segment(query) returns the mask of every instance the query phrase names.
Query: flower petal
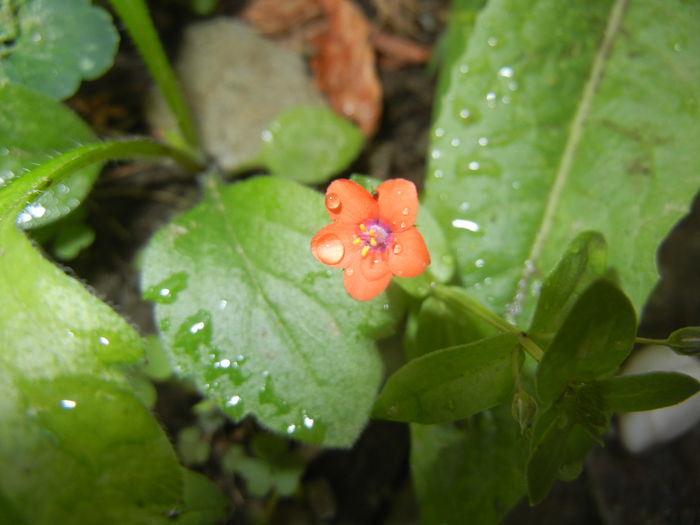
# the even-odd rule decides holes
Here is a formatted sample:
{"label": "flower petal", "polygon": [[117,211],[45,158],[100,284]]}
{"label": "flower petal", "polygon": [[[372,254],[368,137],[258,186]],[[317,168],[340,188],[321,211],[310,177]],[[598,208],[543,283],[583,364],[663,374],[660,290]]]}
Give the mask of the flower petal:
{"label": "flower petal", "polygon": [[391,248],[388,251],[388,262],[389,268],[393,274],[399,277],[414,277],[420,275],[430,263],[430,256],[422,236],[414,226],[404,231],[394,234]]}
{"label": "flower petal", "polygon": [[331,223],[322,228],[311,240],[311,250],[314,257],[321,262],[332,267],[346,268],[351,263],[352,255],[359,252],[358,247],[352,244],[354,233],[356,229],[356,225],[345,223]]}
{"label": "flower petal", "polygon": [[418,212],[418,200],[416,186],[411,182],[404,179],[392,179],[386,181],[379,186],[376,191],[378,196],[379,216],[382,221],[389,225],[394,232],[401,232],[413,226]]}
{"label": "flower petal", "polygon": [[366,279],[370,280],[374,280],[382,278],[387,274],[392,275],[388,265],[388,259],[387,252],[383,250],[372,250],[365,257],[361,257],[357,265]]}
{"label": "flower petal", "polygon": [[392,277],[391,273],[387,272],[383,277],[373,280],[369,280],[364,276],[362,272],[353,267],[345,268],[344,275],[344,285],[349,294],[355,299],[361,301],[369,300],[377,296],[387,287],[390,282]]}
{"label": "flower petal", "polygon": [[377,202],[370,193],[358,184],[346,179],[340,179],[331,183],[326,192],[326,206],[330,219],[335,222],[352,223],[356,225],[370,218],[377,217],[378,211],[378,207]]}

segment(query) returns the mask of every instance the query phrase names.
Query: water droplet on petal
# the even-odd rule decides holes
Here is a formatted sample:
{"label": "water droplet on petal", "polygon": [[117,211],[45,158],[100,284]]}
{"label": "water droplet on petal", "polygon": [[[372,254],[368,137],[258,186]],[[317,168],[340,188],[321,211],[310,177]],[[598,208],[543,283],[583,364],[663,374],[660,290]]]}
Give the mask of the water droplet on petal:
{"label": "water droplet on petal", "polygon": [[325,202],[327,208],[332,211],[340,211],[341,202],[339,196],[335,193],[330,193],[326,195]]}
{"label": "water droplet on petal", "polygon": [[410,208],[406,207],[401,211],[402,215],[407,216],[409,213],[409,209]]}
{"label": "water droplet on petal", "polygon": [[354,272],[353,268],[347,268],[344,270],[346,274],[347,273],[348,276],[352,276],[354,273]]}
{"label": "water droplet on petal", "polygon": [[393,253],[396,254],[400,254],[402,251],[402,247],[400,244],[396,243],[393,248]]}
{"label": "water droplet on petal", "polygon": [[407,223],[404,221],[403,220],[400,224],[400,228],[402,228],[402,229],[407,227]]}
{"label": "water droplet on petal", "polygon": [[317,246],[317,253],[319,260],[325,264],[329,264],[330,265],[339,263],[343,258],[345,254],[345,250],[342,242],[336,235],[328,234],[320,240]]}

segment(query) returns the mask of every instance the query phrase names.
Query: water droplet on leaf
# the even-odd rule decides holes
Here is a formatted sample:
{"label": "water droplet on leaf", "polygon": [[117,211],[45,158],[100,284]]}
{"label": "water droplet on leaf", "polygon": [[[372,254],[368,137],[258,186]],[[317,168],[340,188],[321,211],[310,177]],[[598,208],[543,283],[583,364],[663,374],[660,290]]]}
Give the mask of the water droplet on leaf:
{"label": "water droplet on leaf", "polygon": [[393,253],[398,255],[399,254],[402,252],[402,247],[400,244],[396,243],[393,248]]}

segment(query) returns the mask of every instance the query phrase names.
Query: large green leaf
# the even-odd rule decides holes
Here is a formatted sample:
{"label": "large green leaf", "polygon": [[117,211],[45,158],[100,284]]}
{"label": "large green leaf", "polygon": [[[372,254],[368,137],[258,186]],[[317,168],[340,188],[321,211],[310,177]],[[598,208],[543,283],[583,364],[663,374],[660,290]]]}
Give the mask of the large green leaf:
{"label": "large green leaf", "polygon": [[528,324],[542,279],[561,257],[561,251],[581,230],[601,231],[609,244],[609,263],[620,271],[621,284],[639,311],[657,278],[654,251],[674,223],[685,213],[699,184],[700,148],[700,3],[677,0],[534,1],[492,0],[480,13],[466,49],[447,69],[447,90],[435,118],[425,199],[453,241],[462,279],[480,299]]}
{"label": "large green leaf", "polygon": [[350,445],[366,423],[381,375],[381,365],[371,338],[391,325],[391,311],[384,295],[366,304],[352,300],[343,288],[341,272],[326,268],[311,257],[309,244],[313,234],[328,221],[320,194],[288,180],[276,177],[259,177],[225,187],[210,179],[205,200],[157,233],[143,255],[143,286],[145,298],[155,301],[160,332],[181,374],[190,376],[204,393],[214,399],[236,420],[251,412],[267,427],[310,442],[344,446]]}
{"label": "large green leaf", "polygon": [[55,158],[0,189],[0,389],[0,515],[16,523],[87,523],[103,520],[122,523],[152,523],[181,506],[181,477],[177,460],[161,427],[135,396],[121,370],[142,357],[141,339],[129,324],[77,282],[41,256],[17,227],[14,220],[45,186],[60,183],[71,169],[127,153],[161,153],[164,148],[151,142],[136,142],[90,144]]}
{"label": "large green leaf", "polygon": [[[19,85],[0,85],[0,187],[58,153],[68,151],[83,142],[97,142],[97,136],[70,110],[48,96]],[[43,225],[62,217],[75,208],[84,198],[90,189],[100,169],[100,165],[90,165],[74,173],[43,193],[40,197],[30,204],[19,218],[20,225],[25,228]]]}
{"label": "large green leaf", "polygon": [[372,416],[397,421],[428,423],[444,423],[466,418],[499,404],[513,391],[513,355],[519,344],[518,336],[508,333],[464,345],[438,350],[412,360],[389,377],[376,403]]}
{"label": "large green leaf", "polygon": [[[88,0],[22,0],[18,2],[11,0],[4,0],[0,7],[5,18],[0,20],[6,24],[7,30],[0,30],[0,85],[8,81],[35,89],[57,99],[67,98],[76,91],[82,79],[96,79],[112,65],[119,38],[108,13]],[[13,3],[20,8],[13,10]]]}
{"label": "large green leaf", "polygon": [[612,373],[617,370],[632,349],[637,327],[634,311],[628,299],[615,285],[604,279],[595,282],[583,293],[570,311],[539,365],[536,378],[538,398],[545,407],[556,400],[571,383],[592,380]]}

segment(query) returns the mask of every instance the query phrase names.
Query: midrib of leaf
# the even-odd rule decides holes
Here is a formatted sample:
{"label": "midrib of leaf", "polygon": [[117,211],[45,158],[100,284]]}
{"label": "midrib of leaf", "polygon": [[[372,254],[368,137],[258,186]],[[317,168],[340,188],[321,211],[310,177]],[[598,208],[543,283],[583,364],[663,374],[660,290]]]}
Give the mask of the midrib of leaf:
{"label": "midrib of leaf", "polygon": [[245,272],[258,293],[274,316],[280,329],[288,338],[296,352],[301,355],[301,361],[306,371],[318,387],[324,384],[309,364],[300,351],[301,346],[292,333],[277,306],[270,299],[265,292],[264,288],[260,283],[255,276],[254,266],[245,252],[245,249],[239,239],[230,221],[229,215],[226,211],[219,189],[219,182],[210,180],[208,187],[211,196],[223,218],[223,223],[228,234],[232,240],[235,247],[235,251],[244,265]]}
{"label": "midrib of leaf", "polygon": [[548,195],[544,212],[531,249],[527,258],[512,301],[507,305],[507,318],[512,321],[520,314],[529,284],[537,269],[537,263],[550,233],[561,194],[571,173],[572,164],[576,156],[586,121],[590,113],[591,106],[603,76],[607,61],[620,28],[629,0],[616,0],[610,12],[604,35],[595,57],[579,103],[573,118],[567,140],[558,166],[553,184]]}

